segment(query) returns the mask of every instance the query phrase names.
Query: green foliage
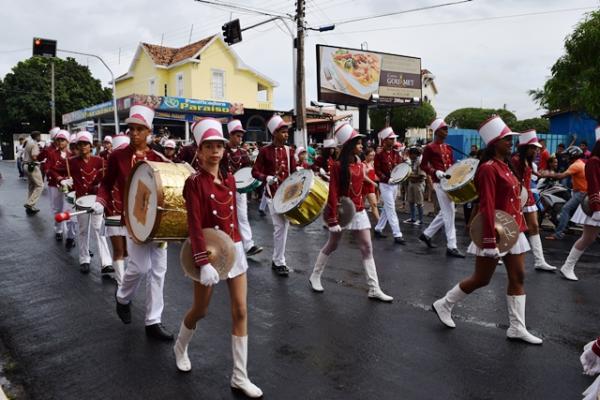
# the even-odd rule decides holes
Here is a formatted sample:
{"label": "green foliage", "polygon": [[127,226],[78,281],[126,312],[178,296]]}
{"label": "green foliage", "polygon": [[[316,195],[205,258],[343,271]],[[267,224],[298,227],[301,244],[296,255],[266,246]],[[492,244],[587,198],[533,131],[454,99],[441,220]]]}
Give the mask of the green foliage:
{"label": "green foliage", "polygon": [[9,131],[23,131],[22,123],[28,121],[30,130],[48,131],[51,124],[51,68],[50,64],[53,60],[55,67],[55,81],[56,123],[60,126],[62,114],[83,108],[109,100],[111,96],[110,89],[102,88],[100,80],[93,78],[88,67],[80,65],[72,57],[65,60],[57,58],[52,59],[39,57],[34,57],[18,63],[5,77],[0,86],[0,105],[2,109],[0,124],[3,129]]}
{"label": "green foliage", "polygon": [[534,129],[539,133],[545,133],[549,132],[550,128],[550,124],[548,120],[544,118],[532,118],[530,119],[520,120],[515,122],[514,124],[510,126],[513,131],[519,132],[523,132],[527,130]]}
{"label": "green foliage", "polygon": [[388,111],[390,116],[390,125],[399,136],[404,137],[405,131],[409,128],[425,128],[436,116],[436,112],[432,105],[428,103],[423,103],[417,107],[403,107],[372,109],[368,112],[371,120],[371,127],[374,132],[377,132],[385,127],[386,117]]}
{"label": "green foliage", "polygon": [[499,115],[508,126],[512,127],[517,120],[516,116],[511,112],[504,109],[499,109],[467,108],[461,108],[452,112],[446,116],[445,121],[451,126],[464,129],[478,129],[482,123],[493,115]]}
{"label": "green foliage", "polygon": [[556,61],[551,70],[551,76],[546,82],[543,89],[533,90],[529,92],[533,99],[546,109],[551,111],[564,110],[584,111],[596,119],[600,119],[600,58],[600,11],[594,11],[586,16],[576,27],[572,34],[565,39],[565,54]]}

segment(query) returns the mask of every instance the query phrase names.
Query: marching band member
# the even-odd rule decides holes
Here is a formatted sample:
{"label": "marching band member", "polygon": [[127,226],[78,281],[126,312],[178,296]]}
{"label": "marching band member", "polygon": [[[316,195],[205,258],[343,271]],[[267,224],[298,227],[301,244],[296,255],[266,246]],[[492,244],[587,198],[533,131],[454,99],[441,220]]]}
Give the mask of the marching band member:
{"label": "marching band member", "polygon": [[[225,151],[221,163],[221,170],[232,175],[242,168],[252,166],[248,152],[240,147],[245,131],[240,120],[234,119],[228,123],[229,139],[225,147]],[[263,251],[263,248],[254,244],[252,237],[252,230],[248,218],[247,193],[238,193],[236,190],[236,201],[239,229],[245,251],[247,256],[253,256]]]}
{"label": "marching band member", "polygon": [[337,143],[335,139],[325,139],[323,142],[323,146],[321,150],[321,154],[316,157],[315,161],[312,166],[313,171],[326,181],[329,181],[329,172],[331,165],[335,160],[335,155],[336,151]]}
{"label": "marching band member", "polygon": [[197,158],[197,146],[195,142],[185,145],[180,148],[176,158],[176,162],[186,162],[192,166],[197,172],[200,168],[199,161]]}
{"label": "marching band member", "polygon": [[229,289],[233,322],[232,333],[233,372],[230,383],[232,388],[240,390],[247,396],[253,398],[261,397],[263,392],[248,379],[247,368],[248,335],[247,328],[247,283],[246,272],[248,267],[238,227],[238,219],[236,215],[235,196],[236,188],[235,179],[232,174],[223,171],[220,165],[225,149],[225,143],[220,122],[216,119],[206,118],[195,124],[192,128],[198,147],[198,155],[201,165],[200,170],[186,180],[183,192],[186,204],[190,240],[195,264],[200,270],[200,282],[194,281],[194,294],[192,307],[188,310],[182,322],[174,349],[177,368],[181,371],[191,371],[191,364],[187,352],[189,343],[196,329],[197,322],[206,315],[213,292],[213,285],[219,284],[219,274],[209,262],[202,228],[213,228],[227,233],[235,243],[236,255],[235,264],[228,274],[227,283]]}
{"label": "marching band member", "polygon": [[[390,303],[394,298],[387,295],[380,289],[375,262],[373,256],[370,231],[371,225],[364,206],[363,193],[363,187],[365,180],[364,166],[359,157],[362,152],[362,135],[358,134],[348,123],[343,123],[336,131],[336,139],[342,147],[338,160],[331,167],[328,200],[328,205],[325,217],[329,228],[329,239],[318,255],[313,271],[309,279],[312,289],[317,292],[323,292],[321,277],[330,255],[336,250],[342,235],[342,229],[347,229],[352,231],[359,244],[368,285],[368,297]],[[338,200],[344,196],[349,197],[355,205],[356,213],[349,225],[342,228],[339,223],[337,212]]]}
{"label": "marching band member", "polygon": [[109,156],[112,151],[113,145],[113,138],[110,136],[105,136],[103,140],[103,150],[97,155],[100,157],[106,162],[107,161]]}
{"label": "marching band member", "polygon": [[443,119],[439,118],[430,123],[430,127],[434,133],[434,141],[426,146],[424,150],[421,162],[421,167],[431,178],[433,182],[433,187],[439,204],[440,210],[434,219],[418,238],[431,248],[436,247],[431,240],[441,227],[444,225],[447,242],[447,255],[452,257],[465,258],[464,254],[458,250],[457,246],[455,224],[455,204],[450,198],[442,189],[440,185],[440,180],[445,177],[446,171],[454,163],[452,149],[448,145],[444,143],[448,135],[448,127]]}
{"label": "marching band member", "polygon": [[260,151],[252,170],[253,177],[265,183],[265,191],[267,199],[267,203],[273,223],[273,243],[274,248],[272,262],[272,268],[279,276],[288,276],[289,270],[286,264],[285,253],[289,221],[282,215],[276,214],[273,204],[273,198],[280,184],[292,173],[296,170],[296,164],[293,152],[289,147],[285,145],[288,138],[288,133],[289,125],[278,115],[274,115],[267,123],[268,128],[273,137],[273,142],[269,145],[262,147]]}
{"label": "marching band member", "polygon": [[164,143],[164,156],[169,160],[174,162],[176,157],[175,151],[177,146],[175,140],[171,139],[167,139]]}
{"label": "marching band member", "polygon": [[[476,255],[475,268],[473,275],[457,284],[442,298],[433,303],[433,308],[442,323],[451,328],[456,327],[450,312],[455,304],[477,289],[486,286],[494,274],[499,258],[503,258],[508,277],[507,300],[509,320],[510,325],[506,333],[509,339],[521,340],[531,344],[541,344],[542,340],[527,331],[525,323],[525,311],[526,297],[524,287],[525,263],[525,253],[531,249],[523,232],[527,230],[520,203],[520,186],[519,181],[510,168],[509,159],[512,149],[512,136],[515,135],[499,116],[494,116],[483,123],[479,130],[486,147],[475,176],[475,184],[480,198],[480,210],[483,220],[483,249],[471,243],[467,252]],[[499,253],[496,242],[495,219],[495,210],[505,211],[516,220],[520,232],[516,243],[507,253]]]}
{"label": "marching band member", "polygon": [[587,194],[592,215],[590,216],[586,215],[580,205],[570,221],[583,225],[583,229],[581,237],[576,241],[571,249],[567,259],[560,269],[560,273],[566,280],[577,281],[578,279],[574,272],[575,265],[588,247],[595,241],[600,231],[600,125],[595,129],[596,141],[592,153],[585,166],[585,175],[587,183]]}
{"label": "marching band member", "polygon": [[[115,279],[119,287],[122,283],[125,269],[125,259],[127,256],[127,246],[126,239],[128,235],[126,227],[122,225],[118,226],[106,226],[106,234],[110,239],[112,246],[113,267],[115,271]],[[117,216],[121,217],[122,213],[123,197],[118,186],[114,184],[111,194],[110,200],[105,210],[105,216]],[[112,149],[116,150],[127,147],[130,143],[130,137],[121,133],[113,138],[112,145]]]}
{"label": "marching band member", "polygon": [[406,242],[402,234],[396,210],[395,201],[398,191],[398,185],[388,184],[393,169],[403,161],[400,153],[394,150],[394,144],[397,136],[391,127],[386,127],[378,133],[378,137],[383,148],[375,157],[374,162],[375,173],[379,180],[379,187],[381,198],[384,204],[383,210],[377,224],[374,229],[375,238],[383,238],[387,237],[382,232],[389,221],[393,234],[395,243],[405,245]]}
{"label": "marching band member", "polygon": [[[104,175],[104,162],[102,158],[92,155],[92,147],[93,139],[91,134],[85,130],[76,134],[79,151],[79,155],[68,159],[68,170],[72,173],[70,177],[59,182],[63,186],[72,186],[77,198],[88,195],[96,194],[98,186]],[[79,214],[77,218],[79,230],[78,240],[79,246],[79,254],[80,272],[87,274],[90,270],[90,243],[88,239],[92,237],[96,242],[99,252],[101,264],[101,274],[105,276],[114,273],[108,244],[105,237],[100,234],[103,222],[102,215],[90,214]],[[88,234],[88,227],[93,231]]]}
{"label": "marching band member", "polygon": [[[165,276],[167,268],[167,256],[166,247],[161,243],[151,242],[142,244],[138,244],[128,236],[127,241],[127,251],[129,255],[128,266],[116,294],[116,310],[119,317],[125,325],[131,323],[131,302],[142,279],[146,277],[146,304],[145,329],[147,336],[155,339],[173,341],[173,335],[161,324],[161,317],[164,306],[163,292]],[[147,138],[151,135],[154,111],[145,105],[135,105],[130,108],[129,117],[125,121],[129,126],[130,145],[114,151],[109,158],[106,174],[101,183],[98,193],[97,201],[94,206],[94,212],[101,215],[109,203],[112,192],[115,186],[119,189],[121,196],[125,196],[126,181],[133,166],[139,161],[165,161],[164,156],[148,147]]]}
{"label": "marching band member", "polygon": [[[70,134],[67,130],[60,130],[54,134],[53,139],[54,145],[50,146],[47,152],[47,156],[45,164],[51,207],[53,215],[61,212],[65,210],[64,199],[64,195],[60,182],[70,177],[67,170],[67,160],[69,156],[68,147]],[[54,226],[55,236],[56,241],[63,241],[63,233],[67,224],[64,222],[55,222]]]}
{"label": "marching band member", "polygon": [[[78,225],[77,218],[72,218],[66,221],[67,238],[65,242],[65,248],[69,251],[75,247],[75,238],[78,234]],[[79,156],[79,150],[77,144],[77,134],[70,134],[69,139],[69,151],[70,157],[75,157]],[[75,205],[67,203],[65,205],[66,211],[72,212],[75,211]]]}
{"label": "marching band member", "polygon": [[528,195],[527,201],[523,209],[524,216],[528,231],[530,244],[534,258],[534,266],[536,270],[555,271],[556,267],[549,265],[545,260],[542,244],[539,232],[539,228],[537,212],[537,208],[533,194],[531,190],[531,178],[533,173],[533,159],[539,148],[541,148],[535,130],[529,130],[519,134],[519,140],[518,151],[512,158],[512,165],[517,177],[520,179],[522,187],[526,188]]}
{"label": "marching band member", "polygon": [[296,170],[309,169],[312,167],[308,164],[307,157],[307,150],[302,146],[298,146],[295,152],[296,168]]}

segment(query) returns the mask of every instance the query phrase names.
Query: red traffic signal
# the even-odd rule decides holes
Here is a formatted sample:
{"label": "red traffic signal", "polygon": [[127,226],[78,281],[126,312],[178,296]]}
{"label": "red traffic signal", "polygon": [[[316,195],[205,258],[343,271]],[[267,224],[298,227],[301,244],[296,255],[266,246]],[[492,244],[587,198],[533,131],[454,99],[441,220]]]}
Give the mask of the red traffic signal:
{"label": "red traffic signal", "polygon": [[56,57],[56,47],[57,43],[56,40],[45,39],[41,38],[33,38],[33,56]]}

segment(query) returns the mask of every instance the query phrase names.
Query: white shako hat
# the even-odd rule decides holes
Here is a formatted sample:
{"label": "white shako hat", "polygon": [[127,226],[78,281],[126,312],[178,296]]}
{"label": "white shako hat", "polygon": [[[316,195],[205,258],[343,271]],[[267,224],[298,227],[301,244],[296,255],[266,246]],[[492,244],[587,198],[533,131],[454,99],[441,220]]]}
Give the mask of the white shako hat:
{"label": "white shako hat", "polygon": [[600,141],[600,124],[596,127],[595,132],[596,141]]}
{"label": "white shako hat", "polygon": [[54,127],[49,131],[49,135],[51,140],[54,140],[56,135],[61,129],[58,127]]}
{"label": "white shako hat", "polygon": [[335,131],[335,137],[338,145],[343,146],[347,142],[357,137],[363,137],[365,136],[360,134],[348,123],[342,123]]}
{"label": "white shako hat", "polygon": [[112,139],[113,148],[116,149],[120,148],[124,145],[129,145],[130,141],[130,137],[125,134],[121,133],[117,135]]}
{"label": "white shako hat", "polygon": [[231,134],[235,132],[240,132],[244,133],[247,131],[243,129],[243,126],[241,122],[241,121],[237,119],[232,119],[227,125],[228,130],[229,134]]}
{"label": "white shako hat", "polygon": [[273,115],[269,121],[268,120],[267,126],[270,133],[273,134],[279,129],[283,127],[289,127],[289,124],[284,121],[279,115]]}
{"label": "white shako hat", "polygon": [[438,129],[446,127],[448,127],[448,126],[444,120],[445,119],[439,118],[435,118],[429,125],[430,129],[435,133]]}
{"label": "white shako hat", "polygon": [[306,148],[305,148],[302,146],[298,146],[295,152],[295,158],[298,159],[299,155],[303,152],[307,152]]}
{"label": "white shako hat", "polygon": [[196,122],[192,126],[192,130],[194,138],[198,146],[204,141],[209,140],[219,140],[225,142],[228,140],[224,138],[223,133],[221,122],[214,118],[205,118],[201,120]]}
{"label": "white shako hat", "polygon": [[112,144],[113,140],[112,141],[112,136],[108,135],[105,138],[104,136],[103,142],[107,142]]}
{"label": "white shako hat", "polygon": [[333,138],[331,139],[325,139],[323,142],[323,148],[336,148],[337,146],[336,140]]}
{"label": "white shako hat", "polygon": [[383,129],[378,133],[378,137],[380,141],[381,142],[382,142],[387,139],[392,138],[396,138],[398,137],[394,132],[392,128],[393,127],[387,127]]}
{"label": "white shako hat", "polygon": [[511,131],[511,130],[504,122],[499,116],[492,116],[481,125],[479,129],[479,133],[486,145],[488,145],[504,137],[513,135],[517,135],[519,134]]}
{"label": "white shako hat", "polygon": [[536,130],[532,129],[526,131],[519,134],[519,146],[522,146],[533,145],[540,148],[542,147],[540,143],[539,142],[537,135]]}
{"label": "white shako hat", "polygon": [[146,127],[151,130],[155,113],[154,114],[154,110],[144,105],[135,105],[130,108],[129,117],[125,121],[128,125],[129,123],[142,125]]}
{"label": "white shako hat", "polygon": [[174,140],[170,139],[169,139],[165,141],[164,147],[167,148],[175,149],[176,147],[176,142]]}
{"label": "white shako hat", "polygon": [[86,142],[90,144],[94,143],[93,142],[93,139],[91,133],[87,131],[78,131],[76,135],[76,140],[78,143],[81,142]]}
{"label": "white shako hat", "polygon": [[55,133],[53,139],[55,140],[60,139],[64,139],[68,142],[70,139],[70,134],[68,131],[59,129],[59,131]]}
{"label": "white shako hat", "polygon": [[69,138],[69,142],[70,144],[73,143],[77,143],[77,136],[74,132],[73,134],[71,134]]}

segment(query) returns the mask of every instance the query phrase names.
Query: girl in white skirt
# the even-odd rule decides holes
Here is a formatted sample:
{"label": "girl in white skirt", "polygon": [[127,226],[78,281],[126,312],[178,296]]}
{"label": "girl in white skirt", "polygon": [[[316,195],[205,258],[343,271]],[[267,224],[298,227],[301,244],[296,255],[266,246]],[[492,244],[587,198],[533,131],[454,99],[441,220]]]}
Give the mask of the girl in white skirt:
{"label": "girl in white skirt", "polygon": [[[362,135],[359,134],[347,123],[340,126],[336,131],[336,140],[342,147],[338,160],[330,167],[330,181],[328,199],[328,205],[325,216],[330,232],[328,241],[319,253],[312,273],[309,279],[312,289],[317,292],[324,292],[321,282],[321,277],[329,257],[337,248],[342,235],[342,228],[352,231],[359,244],[368,285],[368,297],[374,299],[390,303],[394,298],[387,295],[380,289],[375,263],[373,256],[370,230],[371,225],[364,207],[363,188],[365,177],[364,165],[358,156],[362,151]],[[337,209],[338,201],[343,196],[350,197],[357,211],[351,222],[343,228],[339,225]]]}
{"label": "girl in white skirt", "polygon": [[583,225],[583,231],[581,236],[574,244],[565,263],[560,270],[561,275],[566,279],[573,281],[577,281],[578,279],[574,272],[575,265],[583,254],[587,247],[593,243],[600,232],[600,125],[596,129],[596,143],[593,149],[592,154],[585,167],[585,175],[587,183],[587,194],[591,211],[591,215],[587,215],[583,210],[581,204],[571,219],[572,222]]}
{"label": "girl in white skirt", "polygon": [[[478,247],[472,242],[467,251],[476,256],[474,273],[468,278],[456,285],[442,298],[433,303],[433,310],[444,324],[451,328],[455,327],[451,312],[455,304],[477,289],[486,286],[493,276],[499,258],[503,258],[508,277],[507,302],[510,326],[507,331],[507,338],[521,340],[533,344],[541,344],[542,340],[527,331],[525,323],[525,303],[526,297],[524,289],[525,261],[525,253],[531,249],[523,232],[527,229],[521,208],[520,197],[521,185],[511,169],[509,159],[512,148],[512,136],[516,134],[509,129],[500,117],[494,116],[488,120],[480,127],[479,132],[487,146],[475,176],[475,184],[479,193],[480,205],[479,213],[483,219],[483,248]],[[494,221],[495,210],[505,211],[515,219],[520,229],[517,242],[508,252],[500,253],[497,247]]]}

